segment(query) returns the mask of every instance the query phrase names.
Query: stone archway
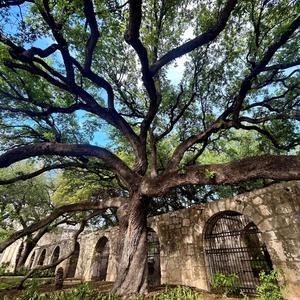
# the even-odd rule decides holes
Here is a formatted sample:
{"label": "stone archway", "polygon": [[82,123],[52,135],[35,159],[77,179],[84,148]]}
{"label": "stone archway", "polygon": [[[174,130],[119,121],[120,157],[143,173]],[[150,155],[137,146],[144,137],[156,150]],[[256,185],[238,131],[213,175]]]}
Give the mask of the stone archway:
{"label": "stone archway", "polygon": [[46,254],[46,249],[43,249],[39,257],[39,259],[37,264],[41,266],[43,266],[45,260]]}
{"label": "stone archway", "polygon": [[147,249],[148,253],[147,257],[148,267],[148,282],[149,286],[153,287],[158,286],[161,284],[161,279],[160,258],[160,246],[159,239],[157,234],[152,228],[148,228],[147,235]]}
{"label": "stone archway", "polygon": [[105,236],[101,238],[100,238],[97,243],[94,252],[92,267],[92,279],[95,280],[100,280],[105,281],[106,279],[109,260],[109,256],[110,250],[109,240]]}
{"label": "stone archway", "polygon": [[69,261],[69,264],[67,273],[66,277],[69,278],[74,278],[75,276],[77,266],[79,255],[80,250],[80,246],[78,242],[76,242],[75,247],[75,249]]}
{"label": "stone archway", "polygon": [[212,216],[207,222],[204,234],[204,244],[209,283],[210,288],[215,273],[231,274],[234,273],[239,276],[239,284],[243,292],[251,294],[256,292],[256,287],[259,283],[259,272],[264,271],[269,272],[272,268],[270,256],[262,239],[261,233],[255,224],[246,216],[240,213],[233,211],[225,211]]}
{"label": "stone archway", "polygon": [[[50,260],[50,264],[53,264],[57,262],[59,258],[60,254],[60,247],[58,246],[56,246],[53,252]],[[56,267],[56,266],[52,267],[50,269],[51,272],[55,273]]]}
{"label": "stone archway", "polygon": [[29,265],[29,269],[31,269],[34,265],[35,255],[35,251],[34,251],[31,256],[30,258]]}
{"label": "stone archway", "polygon": [[58,246],[57,245],[53,252],[51,258],[50,264],[54,264],[59,259],[60,253],[60,247]]}

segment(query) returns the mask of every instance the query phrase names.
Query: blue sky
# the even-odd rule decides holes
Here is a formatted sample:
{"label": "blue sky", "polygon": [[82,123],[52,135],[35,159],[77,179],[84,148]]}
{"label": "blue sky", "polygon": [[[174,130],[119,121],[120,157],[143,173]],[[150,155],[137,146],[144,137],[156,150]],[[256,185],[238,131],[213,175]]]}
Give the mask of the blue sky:
{"label": "blue sky", "polygon": [[[181,80],[184,69],[184,64],[187,58],[183,57],[176,60],[176,62],[171,65],[168,71],[167,75],[173,84],[178,84]],[[20,10],[18,6],[13,6],[15,7],[10,8],[10,15],[9,22],[2,24],[4,26],[5,32],[13,34],[18,30],[18,20],[20,20]],[[107,131],[109,125],[103,125],[100,129],[94,133],[94,138],[89,143],[101,146],[106,146],[111,142]],[[50,36],[37,39],[34,43],[30,44],[24,44],[25,48],[29,48],[33,46],[38,47],[42,49],[46,48],[54,42]],[[75,114],[78,116],[78,119],[84,122],[85,116],[84,118],[85,113],[84,111],[80,111]],[[192,34],[192,30],[188,30],[184,37],[186,39],[190,38]],[[22,16],[25,17],[26,13],[26,6],[22,5]],[[55,59],[61,60],[60,54],[55,53]],[[103,92],[100,91],[102,98],[106,99],[106,95],[103,95]]]}

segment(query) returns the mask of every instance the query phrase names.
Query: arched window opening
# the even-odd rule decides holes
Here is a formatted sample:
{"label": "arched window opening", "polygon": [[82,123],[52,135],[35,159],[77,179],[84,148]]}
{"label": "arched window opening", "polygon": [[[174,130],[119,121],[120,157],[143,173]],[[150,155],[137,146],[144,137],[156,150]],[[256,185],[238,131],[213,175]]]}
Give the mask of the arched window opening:
{"label": "arched window opening", "polygon": [[103,237],[98,240],[94,251],[93,266],[93,270],[92,279],[105,281],[107,276],[107,272],[109,259],[109,254],[110,250],[109,243],[108,239],[105,237]]}
{"label": "arched window opening", "polygon": [[69,261],[69,265],[67,275],[66,277],[69,278],[74,278],[75,276],[77,266],[79,255],[80,250],[80,246],[78,242],[76,242],[75,247],[74,253],[72,255]]}
{"label": "arched window opening", "polygon": [[58,246],[54,249],[51,260],[51,264],[53,264],[57,262],[59,258],[60,254],[60,247]]}
{"label": "arched window opening", "polygon": [[[54,250],[51,257],[50,262],[50,264],[53,264],[57,262],[59,258],[60,254],[60,248],[58,245]],[[56,267],[55,265],[53,268],[52,266],[49,270],[54,273],[55,273]]]}
{"label": "arched window opening", "polygon": [[209,219],[207,223],[204,237],[205,253],[209,278],[209,284],[211,285],[215,273],[230,274],[235,273],[239,279],[239,285],[244,293],[256,294],[256,287],[259,283],[259,273],[262,271],[269,272],[272,268],[272,263],[266,247],[261,238],[261,233],[255,224],[249,218],[242,214],[232,211],[227,211],[218,214]]}
{"label": "arched window opening", "polygon": [[41,253],[38,261],[38,265],[43,266],[45,260],[46,254],[46,249],[43,249]]}
{"label": "arched window opening", "polygon": [[30,270],[33,266],[35,257],[35,252],[33,252],[33,254],[31,256],[29,264],[29,268]]}
{"label": "arched window opening", "polygon": [[149,228],[148,227],[147,234],[147,248],[148,254],[147,252],[148,273],[148,284],[153,287],[158,286],[161,284],[161,280],[160,259],[160,246],[158,237],[156,233],[153,229]]}

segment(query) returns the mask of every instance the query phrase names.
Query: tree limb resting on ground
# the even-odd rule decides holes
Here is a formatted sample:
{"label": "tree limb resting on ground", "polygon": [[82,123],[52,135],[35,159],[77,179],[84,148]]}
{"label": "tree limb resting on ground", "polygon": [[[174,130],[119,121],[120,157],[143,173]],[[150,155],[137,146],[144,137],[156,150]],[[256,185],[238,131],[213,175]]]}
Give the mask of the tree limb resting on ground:
{"label": "tree limb resting on ground", "polygon": [[8,239],[1,243],[0,244],[0,253],[2,252],[9,246],[14,242],[23,237],[38,230],[43,227],[49,224],[62,215],[66,213],[73,212],[94,210],[103,211],[109,208],[115,207],[117,208],[121,206],[125,202],[128,200],[127,198],[117,197],[101,201],[76,203],[74,204],[66,205],[56,208],[50,215],[38,222],[33,224],[22,230],[20,230],[11,235]]}

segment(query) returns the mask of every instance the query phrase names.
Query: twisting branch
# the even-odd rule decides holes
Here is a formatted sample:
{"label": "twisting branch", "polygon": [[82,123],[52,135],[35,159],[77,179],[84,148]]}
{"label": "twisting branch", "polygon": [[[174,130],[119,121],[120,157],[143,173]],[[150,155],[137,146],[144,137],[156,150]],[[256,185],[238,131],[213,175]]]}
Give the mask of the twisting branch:
{"label": "twisting branch", "polygon": [[88,25],[89,23],[90,30],[91,32],[86,45],[85,59],[84,66],[84,70],[87,71],[91,69],[92,60],[94,51],[98,40],[100,36],[97,23],[93,5],[93,2],[90,0],[85,0],[84,2],[83,0],[84,6],[84,11],[86,18]]}
{"label": "twisting branch", "polygon": [[82,167],[83,165],[76,162],[68,162],[64,163],[55,164],[47,166],[46,166],[34,172],[26,174],[21,175],[13,178],[7,179],[0,179],[0,185],[5,185],[14,183],[18,181],[24,181],[33,178],[46,172],[52,170],[59,169],[63,169],[75,167]]}
{"label": "twisting branch", "polygon": [[[60,24],[57,24],[51,14],[48,0],[43,0],[44,8],[39,6],[40,12],[42,16],[51,29],[57,43],[57,48],[61,51],[67,72],[67,77],[65,77],[45,63],[43,60],[28,54],[24,48],[16,45],[10,40],[0,36],[1,42],[9,46],[11,57],[25,63],[22,64],[7,60],[4,64],[9,68],[13,70],[18,69],[23,70],[29,73],[37,75],[43,78],[53,85],[80,98],[87,104],[81,108],[97,115],[122,132],[132,145],[137,158],[136,166],[145,165],[145,153],[142,153],[140,140],[126,120],[114,110],[114,95],[112,87],[106,80],[90,70],[86,70],[70,55],[67,42],[63,36],[60,29]],[[82,75],[90,80],[96,85],[105,89],[108,95],[108,109],[101,107],[94,98],[85,90],[77,85],[74,80],[74,73],[73,64],[80,71]],[[43,53],[44,50],[33,48],[36,50],[27,50],[32,54]],[[38,63],[42,68],[38,67],[35,63]],[[142,156],[141,163],[138,159]],[[30,63],[29,58],[33,58]],[[52,45],[51,49],[56,48]]]}
{"label": "twisting branch", "polygon": [[221,116],[222,120],[226,117],[231,113],[233,113],[235,119],[237,119],[239,115],[244,100],[248,93],[251,88],[253,79],[257,77],[260,73],[264,71],[265,68],[276,52],[281,46],[285,44],[294,33],[300,25],[300,14],[289,26],[282,34],[278,40],[277,40],[267,49],[259,63],[255,65],[250,74],[244,79],[242,83],[238,94],[235,98],[233,103],[230,109]]}
{"label": "twisting branch", "polygon": [[7,167],[12,164],[27,158],[45,155],[71,156],[76,157],[89,156],[93,156],[99,158],[105,162],[109,168],[113,169],[129,186],[131,185],[135,186],[137,183],[137,177],[129,167],[119,158],[111,152],[104,148],[99,147],[91,145],[79,144],[65,144],[57,143],[46,142],[42,143],[22,146],[8,151],[0,156],[0,168]]}
{"label": "twisting branch", "polygon": [[198,185],[213,185],[234,184],[245,181],[263,178],[267,178],[277,180],[297,180],[300,176],[300,156],[270,155],[264,155],[262,156],[250,157],[226,163],[194,166],[187,167],[180,171],[175,170],[167,172],[155,178],[146,178],[141,185],[141,191],[149,196],[157,196],[164,195],[173,188],[180,186],[193,184]]}
{"label": "twisting branch", "polygon": [[150,70],[152,77],[165,65],[169,63],[173,60],[190,52],[193,50],[211,42],[223,31],[228,21],[230,16],[236,5],[238,1],[236,0],[228,0],[220,14],[219,18],[213,26],[205,32],[193,39],[171,50],[160,58],[157,62],[150,66]]}
{"label": "twisting branch", "polygon": [[230,121],[220,121],[215,123],[208,128],[204,131],[203,131],[198,134],[190,136],[190,137],[177,146],[169,162],[168,163],[167,170],[175,170],[180,162],[185,152],[192,146],[196,143],[202,143],[206,141],[213,133],[217,133],[219,131],[223,129],[227,129],[231,128],[235,126],[234,122]]}
{"label": "twisting branch", "polygon": [[[201,142],[208,138],[211,134],[216,132],[220,130],[220,129],[234,127],[238,126],[239,122],[238,120],[240,111],[241,111],[243,102],[251,88],[253,79],[257,77],[264,69],[272,58],[273,56],[280,47],[285,44],[295,31],[300,25],[300,16],[298,16],[282,34],[279,39],[272,44],[266,51],[263,56],[260,62],[254,67],[249,75],[242,81],[240,89],[238,95],[234,99],[232,105],[223,112],[212,126],[208,129],[196,135],[192,136],[183,142],[176,148],[168,165],[172,169],[176,168],[181,160],[186,150],[188,150],[193,144]],[[232,121],[225,121],[230,114],[233,114],[234,120]]]}
{"label": "twisting branch", "polygon": [[49,4],[49,0],[42,0],[43,6],[37,5],[39,6],[37,6],[43,18],[50,28],[55,39],[58,45],[58,48],[61,53],[65,67],[66,72],[67,76],[67,80],[69,84],[74,84],[75,82],[75,75],[73,66],[72,62],[72,58],[69,51],[68,47],[69,47],[67,42],[61,33],[62,25],[55,22],[55,20],[51,13],[51,10]]}
{"label": "twisting branch", "polygon": [[[140,153],[141,149],[140,145],[140,141],[138,137],[130,126],[123,117],[122,117],[114,110],[109,110],[100,106],[90,94],[85,90],[79,87],[74,85],[70,86],[69,85],[54,78],[44,71],[33,64],[29,65],[15,63],[7,60],[4,64],[8,67],[12,69],[19,69],[24,70],[32,74],[38,75],[45,79],[50,83],[57,87],[74,95],[81,97],[86,104],[77,104],[71,107],[73,108],[78,107],[92,113],[97,115],[102,118],[110,124],[121,131],[124,135],[130,142],[135,152],[137,157],[141,157]],[[111,86],[107,82],[97,75],[90,71],[85,75],[95,83],[104,88],[111,89]],[[67,108],[57,108],[53,111],[60,109],[56,112],[68,113]],[[77,66],[81,66],[78,63]]]}
{"label": "twisting branch", "polygon": [[289,68],[300,65],[300,59],[294,61],[293,62],[277,64],[271,65],[264,68],[263,69],[262,71],[265,72],[265,71],[280,70],[288,69]]}
{"label": "twisting branch", "polygon": [[167,129],[156,138],[157,140],[157,141],[162,139],[172,131],[174,127],[184,114],[194,100],[196,95],[197,94],[193,93],[192,94],[189,100],[185,103],[183,107],[177,115],[178,116],[174,116],[174,110],[178,104],[181,96],[183,92],[183,90],[180,90],[182,91],[178,94],[175,106],[171,109],[171,113],[170,124]]}
{"label": "twisting branch", "polygon": [[259,133],[264,136],[278,149],[284,150],[288,151],[293,147],[300,144],[300,139],[297,140],[299,141],[290,141],[288,145],[283,145],[279,143],[276,139],[268,130],[255,125],[247,125],[241,124],[238,126],[242,129],[247,130],[253,130]]}
{"label": "twisting branch", "polygon": [[[142,0],[129,0],[129,20],[127,29],[125,35],[125,39],[127,43],[133,47],[138,55],[141,65],[143,78],[142,79],[145,87],[148,93],[150,99],[150,103],[148,111],[146,116],[143,121],[141,125],[141,130],[140,134],[142,142],[146,144],[147,132],[157,112],[160,102],[160,98],[157,92],[156,86],[149,69],[149,61],[147,51],[142,43],[139,38],[140,34],[139,32],[140,30],[142,15]],[[145,169],[146,165],[142,167]],[[145,164],[145,162],[142,163]]]}
{"label": "twisting branch", "polygon": [[30,234],[48,225],[58,218],[66,213],[82,211],[86,211],[93,210],[100,212],[105,210],[109,208],[118,208],[129,199],[121,197],[116,197],[114,198],[110,198],[106,200],[101,201],[88,202],[84,202],[67,205],[62,206],[55,209],[53,211],[50,215],[43,219],[38,222],[31,225],[22,230],[20,230],[11,235],[8,239],[1,243],[0,244],[0,254],[9,246],[14,242],[21,238]]}
{"label": "twisting branch", "polygon": [[47,269],[54,268],[65,260],[72,256],[76,248],[76,243],[78,239],[78,237],[83,231],[88,221],[100,213],[98,212],[93,212],[87,217],[82,220],[79,229],[75,232],[73,237],[71,241],[71,250],[56,261],[50,264],[41,266],[37,266],[31,269],[22,279],[17,287],[19,289],[23,288],[23,286],[26,280],[30,277],[37,271],[45,270]]}
{"label": "twisting branch", "polygon": [[[27,109],[19,108],[15,108],[7,106],[1,106],[0,104],[0,109],[3,111],[8,111],[10,112],[24,114],[30,117],[46,117],[54,113],[64,113],[69,114],[79,110],[82,109],[86,108],[86,105],[85,105],[81,103],[77,103],[79,104],[75,104],[68,106],[70,107],[59,107],[51,106],[49,105],[47,109],[43,111],[35,111]],[[28,99],[26,102],[28,101],[29,103]],[[1,95],[1,90],[0,93]]]}

